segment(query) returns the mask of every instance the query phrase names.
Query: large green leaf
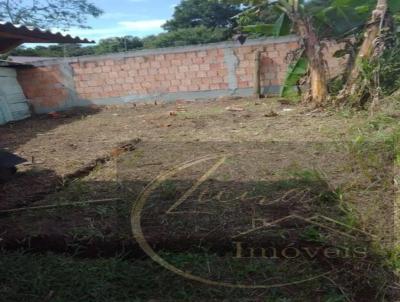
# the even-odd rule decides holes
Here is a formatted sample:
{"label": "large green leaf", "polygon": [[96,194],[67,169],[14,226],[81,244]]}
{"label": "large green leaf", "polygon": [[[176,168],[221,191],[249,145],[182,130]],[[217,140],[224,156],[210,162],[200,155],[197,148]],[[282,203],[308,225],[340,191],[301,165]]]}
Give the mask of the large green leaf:
{"label": "large green leaf", "polygon": [[291,23],[289,19],[286,15],[287,14],[281,14],[280,16],[274,24],[260,24],[245,26],[243,27],[243,31],[245,32],[263,35],[268,36],[276,36],[274,37],[284,36],[290,34],[291,28]]}
{"label": "large green leaf", "polygon": [[277,21],[275,22],[273,30],[273,35],[277,37],[282,36],[289,35],[291,30],[291,22],[287,16],[286,14],[281,14]]}
{"label": "large green leaf", "polygon": [[289,65],[286,76],[285,81],[281,89],[280,96],[283,97],[293,97],[297,96],[297,94],[294,88],[298,83],[301,78],[306,74],[308,70],[308,66],[309,62],[308,59],[302,56],[300,59],[293,63]]}
{"label": "large green leaf", "polygon": [[370,17],[372,11],[376,5],[376,0],[332,0],[326,7],[320,6],[313,10],[316,28],[317,28],[320,35],[324,37],[340,37],[362,30],[364,25]]}
{"label": "large green leaf", "polygon": [[254,25],[251,25],[245,26],[242,28],[243,32],[256,34],[269,36],[273,36],[274,30],[274,24],[258,24]]}
{"label": "large green leaf", "polygon": [[397,13],[400,12],[400,1],[398,0],[388,0],[389,7],[391,12],[393,13]]}

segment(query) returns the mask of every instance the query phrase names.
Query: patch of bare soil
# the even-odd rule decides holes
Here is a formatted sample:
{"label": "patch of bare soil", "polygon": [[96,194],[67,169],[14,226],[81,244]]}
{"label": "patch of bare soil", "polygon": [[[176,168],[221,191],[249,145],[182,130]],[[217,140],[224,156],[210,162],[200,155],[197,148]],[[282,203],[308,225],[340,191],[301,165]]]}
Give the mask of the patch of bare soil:
{"label": "patch of bare soil", "polygon": [[[31,162],[21,167],[15,180],[0,186],[0,246],[9,249],[27,248],[34,251],[52,251],[85,257],[112,256],[129,253],[135,256],[163,252],[163,259],[180,271],[188,272],[210,280],[240,284],[297,282],[299,277],[312,279],[321,275],[342,291],[348,291],[360,301],[368,301],[360,297],[377,295],[373,277],[385,273],[375,255],[364,249],[373,239],[383,243],[391,234],[391,221],[384,218],[393,214],[391,190],[380,190],[391,187],[393,178],[391,157],[354,153],[346,142],[352,128],[363,122],[363,116],[345,117],[333,112],[311,111],[306,107],[283,104],[274,100],[241,99],[200,102],[186,102],[152,105],[102,107],[90,112],[71,111],[56,118],[39,117],[0,128],[0,146],[27,158]],[[354,223],[357,207],[365,211],[364,217],[385,234],[375,233]],[[352,210],[343,206],[340,187],[345,187],[353,201],[359,202]],[[180,261],[179,252],[205,262],[194,270],[193,261]],[[290,251],[300,252],[299,256],[288,261],[287,257],[274,257],[274,253],[285,254],[289,246]],[[328,248],[337,248],[339,255],[332,259],[323,254]],[[360,189],[372,182],[374,188]],[[376,203],[377,198],[386,202]]]}
{"label": "patch of bare soil", "polygon": [[[21,168],[15,180],[0,186],[0,209],[4,210],[47,205],[64,205],[58,210],[22,212],[0,222],[2,233],[8,233],[3,238],[23,238],[41,235],[46,236],[87,238],[96,237],[111,237],[118,240],[118,236],[130,240],[130,209],[132,202],[141,190],[160,173],[196,156],[207,155],[223,150],[228,153],[234,150],[240,151],[243,157],[253,148],[252,144],[265,143],[269,146],[265,152],[270,158],[253,157],[251,161],[258,165],[267,160],[273,163],[280,153],[288,164],[309,162],[312,157],[306,156],[303,149],[287,154],[294,146],[308,142],[341,141],[350,128],[360,121],[356,118],[350,119],[326,112],[310,112],[306,107],[285,105],[270,99],[264,100],[244,99],[200,102],[185,102],[156,105],[122,106],[111,106],[89,111],[72,111],[55,118],[39,117],[0,128],[1,146],[32,161]],[[137,190],[133,195],[126,191],[123,161],[133,150],[143,164],[136,167],[135,179],[127,181]],[[255,181],[281,181],[281,177],[274,178],[272,172],[277,169],[273,165],[267,169],[253,175]],[[235,177],[226,183],[248,183],[242,178],[245,173],[235,173]],[[75,202],[100,201],[100,205],[74,207]],[[339,156],[329,153],[330,158],[325,162],[330,163],[340,162]],[[9,218],[18,226],[11,230]],[[244,169],[239,164],[236,169]]]}
{"label": "patch of bare soil", "polygon": [[[28,205],[41,199],[45,195],[64,185],[78,171],[92,165],[97,161],[117,155],[114,149],[131,141],[137,139],[147,142],[186,142],[233,141],[237,142],[248,141],[316,141],[337,139],[345,135],[348,129],[356,121],[325,113],[311,112],[302,113],[306,108],[278,104],[273,100],[257,101],[246,99],[231,101],[185,102],[173,104],[127,106],[113,106],[81,111],[77,110],[60,115],[55,118],[47,117],[39,117],[0,127],[0,147],[11,151],[29,160],[28,164],[20,168],[20,174],[14,181],[0,187],[0,209],[4,209]],[[240,111],[232,111],[231,108],[240,108]],[[271,111],[277,115],[271,116]]]}

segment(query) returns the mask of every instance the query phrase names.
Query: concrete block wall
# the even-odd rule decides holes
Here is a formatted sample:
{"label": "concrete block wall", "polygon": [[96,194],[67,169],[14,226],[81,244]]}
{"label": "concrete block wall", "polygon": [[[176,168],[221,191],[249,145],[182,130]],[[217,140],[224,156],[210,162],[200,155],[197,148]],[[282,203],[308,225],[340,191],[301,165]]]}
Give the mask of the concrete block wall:
{"label": "concrete block wall", "polygon": [[[147,50],[115,54],[51,60],[35,63],[35,68],[19,69],[18,77],[25,93],[38,114],[78,106],[116,104],[131,102],[153,101],[155,99],[168,101],[186,99],[190,100],[211,98],[230,95],[247,96],[252,94],[254,71],[254,52],[258,50],[262,51],[261,64],[262,85],[265,93],[276,94],[283,83],[288,64],[286,60],[287,54],[299,47],[298,38],[294,36],[251,40],[244,45],[233,42],[227,42],[196,46]],[[333,59],[332,53],[341,47],[331,42],[326,49],[330,74],[335,74],[343,67],[343,61]]]}

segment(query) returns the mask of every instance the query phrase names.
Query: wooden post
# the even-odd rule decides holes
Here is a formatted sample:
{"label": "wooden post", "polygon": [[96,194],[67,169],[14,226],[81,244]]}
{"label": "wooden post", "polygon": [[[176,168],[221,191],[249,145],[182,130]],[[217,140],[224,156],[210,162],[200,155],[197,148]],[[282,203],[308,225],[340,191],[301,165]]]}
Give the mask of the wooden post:
{"label": "wooden post", "polygon": [[254,66],[254,96],[258,98],[262,97],[261,96],[261,83],[260,79],[261,71],[261,63],[260,65],[261,57],[261,51],[257,50],[255,53]]}

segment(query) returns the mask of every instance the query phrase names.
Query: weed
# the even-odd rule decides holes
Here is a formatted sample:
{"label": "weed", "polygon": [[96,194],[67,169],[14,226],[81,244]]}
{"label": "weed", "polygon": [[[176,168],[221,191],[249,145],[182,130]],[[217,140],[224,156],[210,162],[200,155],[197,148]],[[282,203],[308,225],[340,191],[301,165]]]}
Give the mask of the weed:
{"label": "weed", "polygon": [[328,89],[331,95],[338,95],[339,93],[343,88],[344,84],[345,84],[342,76],[338,76],[333,79],[329,81],[328,85]]}
{"label": "weed", "polygon": [[325,243],[327,240],[327,238],[325,236],[317,227],[313,226],[308,226],[301,232],[300,237],[302,239],[306,241],[313,242],[321,243]]}
{"label": "weed", "polygon": [[105,236],[101,231],[100,229],[95,226],[93,220],[89,219],[88,220],[88,226],[86,227],[77,227],[73,228],[69,231],[69,235],[71,235],[74,242],[85,241],[89,241],[98,239],[100,240],[104,240]]}
{"label": "weed", "polygon": [[172,200],[177,196],[178,192],[177,186],[176,186],[175,182],[171,180],[166,180],[168,181],[163,182],[161,186],[161,195],[160,197],[165,200]]}

